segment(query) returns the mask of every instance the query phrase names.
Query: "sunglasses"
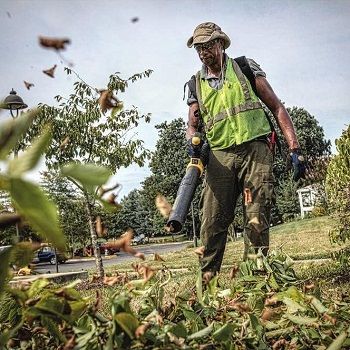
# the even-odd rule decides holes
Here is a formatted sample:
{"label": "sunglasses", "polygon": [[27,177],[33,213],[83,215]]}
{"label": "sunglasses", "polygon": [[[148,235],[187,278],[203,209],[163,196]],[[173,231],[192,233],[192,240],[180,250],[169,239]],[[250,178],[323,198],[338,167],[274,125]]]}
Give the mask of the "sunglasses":
{"label": "sunglasses", "polygon": [[195,49],[198,53],[205,50],[206,51],[210,50],[214,47],[217,42],[216,40],[213,40],[206,43],[200,44],[195,44],[194,47]]}

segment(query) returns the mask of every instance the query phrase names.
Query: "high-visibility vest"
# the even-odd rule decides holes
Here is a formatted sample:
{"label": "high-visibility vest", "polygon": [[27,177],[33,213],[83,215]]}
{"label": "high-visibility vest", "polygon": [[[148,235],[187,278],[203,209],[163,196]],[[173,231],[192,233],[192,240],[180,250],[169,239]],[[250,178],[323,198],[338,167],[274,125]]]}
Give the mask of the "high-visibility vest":
{"label": "high-visibility vest", "polygon": [[206,79],[202,79],[199,71],[196,76],[196,85],[197,97],[206,132],[206,137],[213,151],[227,148],[233,145],[238,145],[243,143],[268,134],[271,132],[271,128],[260,101],[254,92],[247,78],[245,77],[237,63],[233,59],[228,59],[223,86],[218,90],[211,87]]}

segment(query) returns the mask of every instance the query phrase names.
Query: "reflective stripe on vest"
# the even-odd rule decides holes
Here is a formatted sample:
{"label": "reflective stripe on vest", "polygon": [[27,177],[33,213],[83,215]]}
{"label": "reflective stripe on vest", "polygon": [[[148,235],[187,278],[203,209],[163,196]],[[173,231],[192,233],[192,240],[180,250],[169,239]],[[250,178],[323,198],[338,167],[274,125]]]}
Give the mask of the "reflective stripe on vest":
{"label": "reflective stripe on vest", "polygon": [[218,90],[211,88],[207,80],[201,79],[199,71],[196,76],[196,84],[197,96],[199,105],[205,126],[207,137],[212,149],[223,149],[236,144],[240,144],[269,133],[271,129],[261,103],[255,94],[238,65],[234,60],[228,59],[225,75],[225,80],[222,88]]}

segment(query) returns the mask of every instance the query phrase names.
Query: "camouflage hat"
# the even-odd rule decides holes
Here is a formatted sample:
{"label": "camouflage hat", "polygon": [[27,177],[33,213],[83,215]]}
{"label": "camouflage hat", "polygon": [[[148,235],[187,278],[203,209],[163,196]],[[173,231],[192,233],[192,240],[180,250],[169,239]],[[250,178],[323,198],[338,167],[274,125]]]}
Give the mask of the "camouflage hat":
{"label": "camouflage hat", "polygon": [[214,23],[210,22],[204,22],[206,23],[199,24],[195,29],[192,37],[187,41],[187,45],[189,48],[196,44],[201,44],[216,39],[223,39],[224,43],[224,49],[227,49],[230,45],[230,40],[228,36],[223,32],[219,26]]}

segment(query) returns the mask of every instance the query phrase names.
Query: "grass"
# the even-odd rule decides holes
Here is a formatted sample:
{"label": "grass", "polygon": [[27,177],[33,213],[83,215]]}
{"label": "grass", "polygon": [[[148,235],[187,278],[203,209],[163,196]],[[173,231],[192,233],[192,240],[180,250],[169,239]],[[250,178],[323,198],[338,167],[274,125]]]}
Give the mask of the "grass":
{"label": "grass", "polygon": [[[313,260],[316,259],[329,258],[332,252],[336,251],[340,247],[331,245],[328,234],[334,223],[331,218],[326,216],[301,220],[280,225],[271,229],[270,242],[271,250],[280,248],[295,260],[300,260],[295,266],[295,270],[301,280],[311,280],[317,283],[320,294],[337,297],[343,293],[348,293],[350,289],[349,277],[347,272],[343,270],[335,263],[328,260]],[[194,252],[195,248],[190,244],[188,248],[181,251],[169,253],[161,256],[166,261],[155,261],[153,257],[147,257],[145,263],[157,270],[171,270],[173,277],[166,287],[166,293],[169,297],[177,294],[181,291],[189,290],[194,286],[199,266],[198,257]],[[232,265],[241,261],[244,248],[243,239],[227,243],[223,264],[219,280],[220,285],[227,288],[230,284],[229,273]],[[126,273],[130,274],[134,271],[130,261],[105,268],[105,274]],[[102,288],[102,312],[109,313],[108,297],[121,288],[117,286]],[[93,290],[87,290],[82,292],[87,296],[96,292]],[[346,276],[343,280],[338,276]],[[134,262],[141,262],[135,258]]]}

